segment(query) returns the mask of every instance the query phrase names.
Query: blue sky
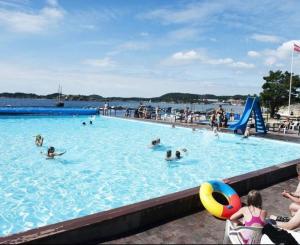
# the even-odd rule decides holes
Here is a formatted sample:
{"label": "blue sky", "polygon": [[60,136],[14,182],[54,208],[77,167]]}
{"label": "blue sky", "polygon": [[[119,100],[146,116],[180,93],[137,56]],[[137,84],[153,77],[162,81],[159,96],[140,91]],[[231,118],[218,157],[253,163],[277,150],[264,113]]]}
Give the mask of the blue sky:
{"label": "blue sky", "polygon": [[[263,82],[262,77],[268,74],[268,70],[290,70],[292,43],[300,44],[300,0],[266,0],[262,1],[222,0],[199,1],[187,0],[35,0],[0,0],[0,92],[29,92],[44,94],[56,92],[59,84],[63,85],[63,92],[69,94],[98,94],[104,96],[141,96],[146,97],[159,96],[167,92],[210,93],[221,95],[246,94],[260,93]],[[294,73],[300,74],[300,53],[294,53]]]}

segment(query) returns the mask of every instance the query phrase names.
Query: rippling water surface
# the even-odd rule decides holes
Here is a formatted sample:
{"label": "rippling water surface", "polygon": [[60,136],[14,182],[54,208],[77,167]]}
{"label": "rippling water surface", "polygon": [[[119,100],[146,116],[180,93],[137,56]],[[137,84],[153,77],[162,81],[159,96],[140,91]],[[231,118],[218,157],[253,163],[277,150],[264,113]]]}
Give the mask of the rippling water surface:
{"label": "rippling water surface", "polygon": [[[0,147],[1,151],[0,172],[0,195],[3,199],[0,203],[0,236],[6,235],[102,211],[197,186],[203,181],[229,177],[259,169],[293,159],[300,158],[300,145],[280,142],[252,137],[243,140],[240,136],[220,133],[220,137],[215,137],[212,132],[204,130],[194,132],[190,129],[150,123],[140,122],[115,118],[96,117],[92,125],[81,126],[83,121],[88,122],[89,118],[83,117],[0,117]],[[168,162],[164,160],[166,150],[170,149],[174,151],[181,148],[188,148],[188,154],[178,161]],[[66,150],[66,154],[54,160],[48,160],[39,152],[46,151],[48,146],[55,146],[58,152]],[[37,134],[42,134],[45,138],[44,147],[40,148],[35,146],[33,137]],[[161,146],[156,149],[152,149],[148,146],[153,138],[161,138]]]}

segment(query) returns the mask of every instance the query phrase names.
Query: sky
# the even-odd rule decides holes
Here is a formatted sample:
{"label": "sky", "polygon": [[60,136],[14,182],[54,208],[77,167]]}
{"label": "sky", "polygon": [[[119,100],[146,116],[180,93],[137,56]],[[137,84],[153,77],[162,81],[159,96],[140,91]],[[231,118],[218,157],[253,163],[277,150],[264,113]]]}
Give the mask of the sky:
{"label": "sky", "polygon": [[[264,76],[268,75],[270,70],[290,70],[293,43],[300,45],[300,0],[254,0],[250,1],[238,0],[94,0],[0,0],[0,92],[18,92],[48,94],[57,92],[58,84],[62,85],[64,94],[96,94],[106,97],[114,96],[129,97],[133,96],[148,97],[158,96],[171,92],[177,92],[203,94],[207,93],[219,95],[252,94],[261,92]],[[300,74],[300,53],[294,53],[293,73]]]}

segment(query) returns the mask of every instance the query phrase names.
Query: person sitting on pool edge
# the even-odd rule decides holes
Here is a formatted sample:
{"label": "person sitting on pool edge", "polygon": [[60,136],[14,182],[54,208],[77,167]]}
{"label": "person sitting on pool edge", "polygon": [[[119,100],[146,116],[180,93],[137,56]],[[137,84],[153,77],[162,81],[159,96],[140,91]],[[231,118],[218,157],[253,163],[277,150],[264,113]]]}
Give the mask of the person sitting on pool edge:
{"label": "person sitting on pool edge", "polygon": [[35,141],[36,146],[42,146],[43,144],[43,139],[44,139],[40,134],[36,136]]}
{"label": "person sitting on pool edge", "polygon": [[66,153],[66,151],[65,151],[61,153],[57,153],[55,152],[55,148],[52,146],[50,146],[47,151],[47,155],[46,153],[47,159],[54,159],[55,156],[60,156]]}
{"label": "person sitting on pool edge", "polygon": [[[267,215],[267,212],[263,209],[262,208],[262,198],[260,192],[255,190],[251,190],[248,194],[247,199],[247,206],[245,206],[240,209],[230,217],[230,221],[231,221],[239,225],[242,225],[250,227],[262,227],[266,224],[265,220]],[[249,230],[247,230],[241,233],[244,244],[251,244],[251,241],[253,237],[253,231]],[[239,219],[243,218],[243,222]]]}
{"label": "person sitting on pool edge", "polygon": [[160,143],[160,138],[158,138],[154,140],[153,139],[150,146],[148,147],[153,148],[159,145]]}
{"label": "person sitting on pool edge", "polygon": [[292,217],[280,216],[270,215],[270,220],[273,221],[272,224],[280,228],[290,230],[296,229],[300,227],[300,165],[299,162],[296,166],[296,170],[298,175],[298,180],[299,182],[295,192],[290,192],[285,190],[282,192],[282,196],[291,200],[293,202],[289,205],[289,209],[291,216]]}

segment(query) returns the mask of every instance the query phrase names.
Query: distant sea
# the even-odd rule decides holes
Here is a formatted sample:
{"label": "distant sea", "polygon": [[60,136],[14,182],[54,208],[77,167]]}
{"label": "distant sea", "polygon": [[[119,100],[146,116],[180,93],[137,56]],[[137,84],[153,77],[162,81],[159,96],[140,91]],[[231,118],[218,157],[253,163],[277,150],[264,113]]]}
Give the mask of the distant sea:
{"label": "distant sea", "polygon": [[[0,106],[25,107],[52,107],[56,105],[56,100],[52,99],[26,99],[4,98],[0,98]],[[142,103],[145,105],[150,105],[155,107],[158,106],[162,108],[172,107],[174,109],[184,109],[187,107],[193,111],[198,111],[205,112],[219,107],[219,103],[213,104],[200,104],[192,103],[194,104],[189,103],[185,104],[167,103],[163,102],[154,103],[149,101],[143,101]],[[103,107],[106,102],[86,101],[65,101],[65,107],[75,107],[79,108],[88,107]],[[109,102],[109,106],[119,106],[133,108],[137,108],[141,102],[134,101],[113,101]],[[235,106],[224,104],[221,105],[228,113],[232,108],[235,113],[242,113],[244,108],[243,106]]]}

